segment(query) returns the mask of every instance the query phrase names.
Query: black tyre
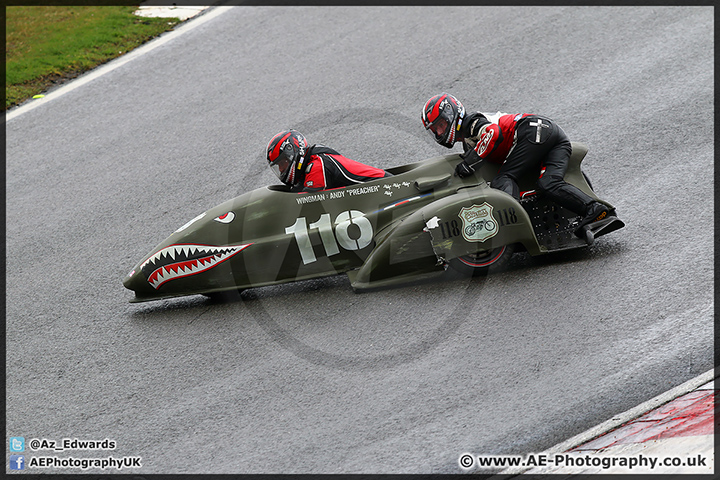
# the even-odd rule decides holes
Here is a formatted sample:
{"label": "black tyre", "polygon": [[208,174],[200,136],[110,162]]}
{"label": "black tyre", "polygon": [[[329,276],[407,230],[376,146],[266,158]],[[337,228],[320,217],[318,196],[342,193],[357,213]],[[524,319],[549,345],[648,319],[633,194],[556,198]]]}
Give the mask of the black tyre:
{"label": "black tyre", "polygon": [[472,276],[484,275],[491,271],[499,270],[507,264],[515,249],[514,245],[508,245],[489,250],[476,252],[476,253],[458,257],[449,261],[450,267],[461,273]]}

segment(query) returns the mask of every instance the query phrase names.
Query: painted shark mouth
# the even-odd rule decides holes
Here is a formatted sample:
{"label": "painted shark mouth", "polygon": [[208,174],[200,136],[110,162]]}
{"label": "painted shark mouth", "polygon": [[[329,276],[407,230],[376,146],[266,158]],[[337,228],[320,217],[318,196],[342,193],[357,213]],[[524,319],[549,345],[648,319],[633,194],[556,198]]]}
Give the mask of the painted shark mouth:
{"label": "painted shark mouth", "polygon": [[157,289],[168,281],[202,273],[229,259],[249,246],[251,244],[239,245],[219,246],[192,244],[176,244],[164,248],[154,254],[141,265],[141,270],[150,285]]}

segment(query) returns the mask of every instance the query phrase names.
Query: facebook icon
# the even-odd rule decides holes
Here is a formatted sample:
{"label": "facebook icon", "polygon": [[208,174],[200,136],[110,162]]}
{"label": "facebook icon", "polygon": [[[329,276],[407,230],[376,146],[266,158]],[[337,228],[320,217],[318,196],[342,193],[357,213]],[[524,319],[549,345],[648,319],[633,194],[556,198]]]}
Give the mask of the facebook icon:
{"label": "facebook icon", "polygon": [[10,458],[10,469],[13,470],[24,470],[24,465],[25,461],[24,459],[24,455],[11,455]]}

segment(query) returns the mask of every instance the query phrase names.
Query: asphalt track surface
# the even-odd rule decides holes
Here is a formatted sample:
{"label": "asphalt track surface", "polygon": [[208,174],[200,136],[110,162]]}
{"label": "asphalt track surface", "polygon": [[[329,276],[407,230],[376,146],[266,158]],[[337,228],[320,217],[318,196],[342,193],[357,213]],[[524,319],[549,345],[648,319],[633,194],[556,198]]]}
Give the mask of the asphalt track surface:
{"label": "asphalt track surface", "polygon": [[[656,7],[294,8],[237,7],[61,97],[7,122],[7,435],[41,439],[115,440],[115,451],[27,452],[28,458],[42,454],[79,458],[141,456],[143,466],[123,473],[454,473],[461,454],[516,454],[539,452],[704,372],[713,367],[713,197],[713,7]],[[200,296],[138,304],[120,282],[129,269],[172,231],[202,211],[246,191],[277,181],[262,160],[265,144],[277,131],[291,126],[353,158],[385,168],[445,153],[422,129],[419,118],[424,100],[443,90],[455,94],[469,110],[542,113],[555,119],[572,138],[591,147],[584,166],[598,193],[614,205],[627,226],[579,252],[542,258],[517,255],[505,272],[471,280],[451,275],[442,281],[355,295],[344,276],[248,290],[236,301],[213,302]],[[35,473],[80,473],[77,469],[49,468]]]}

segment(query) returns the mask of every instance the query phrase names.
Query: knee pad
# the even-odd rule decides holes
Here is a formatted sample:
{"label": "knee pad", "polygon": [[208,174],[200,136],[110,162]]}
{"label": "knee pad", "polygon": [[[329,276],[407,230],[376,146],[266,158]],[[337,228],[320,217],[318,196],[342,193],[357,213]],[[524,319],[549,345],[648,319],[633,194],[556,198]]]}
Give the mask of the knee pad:
{"label": "knee pad", "polygon": [[559,187],[565,184],[564,178],[553,176],[544,175],[537,180],[537,188],[542,192],[551,192],[555,190]]}

